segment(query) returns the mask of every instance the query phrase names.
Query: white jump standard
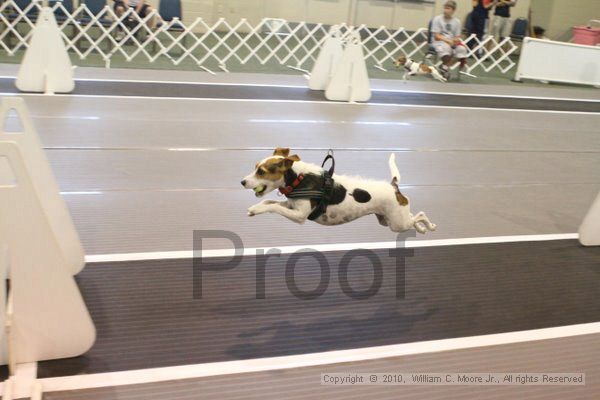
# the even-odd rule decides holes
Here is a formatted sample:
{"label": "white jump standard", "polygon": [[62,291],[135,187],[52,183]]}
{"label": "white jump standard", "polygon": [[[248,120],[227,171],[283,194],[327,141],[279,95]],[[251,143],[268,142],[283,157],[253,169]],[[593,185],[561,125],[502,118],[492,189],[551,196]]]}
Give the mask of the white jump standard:
{"label": "white jump standard", "polygon": [[[410,212],[409,199],[399,191],[400,174],[396,165],[394,153],[390,156],[389,165],[392,177],[391,183],[333,174],[334,164],[332,154],[328,154],[322,166],[302,162],[297,155],[289,155],[289,148],[276,148],[273,155],[257,163],[254,172],[244,178],[241,183],[245,188],[254,190],[258,198],[276,189],[287,197],[286,201],[279,202],[271,200],[265,200],[249,208],[248,215],[253,216],[265,213],[277,213],[297,223],[303,223],[308,219],[323,225],[337,225],[349,222],[369,214],[375,214],[380,224],[388,227],[394,232],[402,232],[413,228],[422,233],[435,230],[436,226],[428,218],[424,212],[418,212],[415,216]],[[328,171],[322,168],[328,159],[332,159],[332,168]]]}
{"label": "white jump standard", "polygon": [[48,94],[61,93],[71,93],[75,87],[73,68],[63,38],[52,9],[48,7],[43,7],[32,32],[31,40],[23,58],[15,84],[20,91],[29,92],[36,92]]}

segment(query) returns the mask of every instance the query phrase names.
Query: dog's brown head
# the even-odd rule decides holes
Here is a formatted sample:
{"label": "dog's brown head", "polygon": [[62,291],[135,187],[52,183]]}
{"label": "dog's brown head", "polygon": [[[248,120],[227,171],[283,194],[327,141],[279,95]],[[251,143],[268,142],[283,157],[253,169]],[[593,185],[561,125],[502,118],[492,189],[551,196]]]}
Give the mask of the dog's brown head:
{"label": "dog's brown head", "polygon": [[395,62],[396,67],[400,67],[405,65],[407,61],[407,57],[405,56],[400,56]]}
{"label": "dog's brown head", "polygon": [[254,172],[243,179],[241,183],[245,188],[254,190],[256,196],[260,197],[276,189],[285,185],[284,175],[292,166],[294,162],[301,161],[297,155],[289,155],[290,149],[277,147],[271,156],[266,158],[256,164]]}

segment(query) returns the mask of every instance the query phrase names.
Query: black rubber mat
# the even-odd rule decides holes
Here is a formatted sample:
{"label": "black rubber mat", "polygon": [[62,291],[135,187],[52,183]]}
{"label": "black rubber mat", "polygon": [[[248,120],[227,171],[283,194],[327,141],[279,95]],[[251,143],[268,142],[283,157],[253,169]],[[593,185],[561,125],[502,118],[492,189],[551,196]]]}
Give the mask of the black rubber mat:
{"label": "black rubber mat", "polygon": [[[195,278],[192,260],[162,260],[88,265],[77,279],[98,331],[98,340],[90,352],[80,357],[39,363],[38,375],[45,377],[299,354],[533,329],[599,321],[600,314],[600,248],[583,248],[575,241],[539,242],[454,246],[416,249],[406,260],[406,267],[398,267],[397,258],[389,256],[389,250],[377,250],[372,253],[381,264],[381,288],[370,298],[351,298],[339,287],[340,262],[349,254],[340,252],[322,253],[329,267],[329,284],[318,297],[311,299],[295,297],[286,283],[286,272],[291,273],[290,256],[246,257],[234,269],[204,272],[202,282],[202,298],[194,298],[194,287],[198,295],[199,283]],[[315,258],[305,255],[296,263],[294,283],[300,291],[311,291],[325,282]],[[354,291],[365,291],[372,285],[375,265],[360,255],[349,262],[347,272],[348,281]],[[264,265],[264,298],[256,299],[256,292],[263,288],[260,265]],[[278,234],[275,226],[268,234]]]}
{"label": "black rubber mat", "polygon": [[[322,91],[312,91],[307,88],[291,88],[283,87],[205,84],[136,82],[102,81],[77,81],[73,94],[101,96],[125,96],[188,98],[243,99],[317,101],[322,101],[326,100]],[[498,108],[590,112],[600,112],[600,102],[594,102],[563,100],[476,96],[465,96],[445,94],[392,92],[374,91],[370,103],[465,107]],[[18,93],[12,78],[1,78],[0,83],[0,92],[7,93]]]}

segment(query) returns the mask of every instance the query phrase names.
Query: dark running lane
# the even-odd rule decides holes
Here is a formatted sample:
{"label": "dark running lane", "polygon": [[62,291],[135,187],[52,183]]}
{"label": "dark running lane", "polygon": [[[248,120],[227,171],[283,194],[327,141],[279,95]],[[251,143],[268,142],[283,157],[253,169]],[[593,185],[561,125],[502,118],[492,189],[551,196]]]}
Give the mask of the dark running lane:
{"label": "dark running lane", "polygon": [[[194,278],[191,260],[160,260],[88,265],[76,278],[97,327],[98,338],[93,348],[85,356],[39,363],[38,377],[48,377],[299,354],[498,333],[594,322],[600,320],[600,248],[583,248],[574,240],[559,241],[452,246],[415,249],[412,256],[407,253],[406,267],[397,267],[396,258],[389,255],[389,249],[373,251],[381,263],[382,278],[381,289],[372,297],[365,299],[350,299],[340,288],[338,275],[340,262],[346,253],[338,252],[323,253],[329,267],[329,285],[320,297],[312,299],[298,299],[291,294],[285,279],[286,264],[291,256],[246,257],[233,269],[205,272],[202,276],[202,299],[193,299]],[[321,280],[321,270],[314,258],[305,254],[296,264],[294,281],[300,291],[311,291],[318,287]],[[355,292],[366,291],[373,282],[373,267],[364,256],[357,256],[348,265],[348,281]],[[256,299],[256,293],[263,286],[257,278],[257,263],[264,266],[264,299]]]}
{"label": "dark running lane", "polygon": [[[168,83],[104,81],[77,81],[76,88],[73,94],[101,96],[190,98],[275,100],[314,101],[326,101],[323,91],[312,91],[307,88],[296,88],[282,87],[208,84],[180,83]],[[473,107],[496,109],[500,108],[517,109],[580,112],[600,112],[600,101],[586,101],[518,98],[470,95],[466,96],[446,94],[391,92],[374,91],[370,103],[436,106]],[[19,93],[14,84],[14,79],[2,78],[0,82],[0,93]]]}

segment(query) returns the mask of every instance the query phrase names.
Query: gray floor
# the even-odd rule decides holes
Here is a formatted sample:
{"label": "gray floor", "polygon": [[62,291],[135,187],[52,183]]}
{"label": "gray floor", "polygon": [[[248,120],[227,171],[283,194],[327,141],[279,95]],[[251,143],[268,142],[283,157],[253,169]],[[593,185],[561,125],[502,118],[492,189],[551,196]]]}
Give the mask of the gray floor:
{"label": "gray floor", "polygon": [[[315,101],[326,102],[325,92],[311,90],[306,87],[280,87],[269,85],[236,85],[207,83],[151,82],[135,81],[137,82],[97,80],[77,80],[72,95],[103,97],[148,97],[178,99],[220,99],[286,101]],[[516,110],[543,110],[597,113],[600,109],[600,102],[588,100],[580,101],[569,99],[530,98],[514,97],[509,100],[495,96],[485,96],[444,93],[419,93],[404,91],[374,90],[368,103],[372,105],[396,105],[437,106],[488,109],[499,109],[509,107]],[[16,94],[20,93],[15,87],[15,78],[0,78],[0,92]]]}
{"label": "gray floor", "polygon": [[[388,179],[387,159],[391,151],[396,152],[404,187],[415,209],[426,211],[440,229],[424,238],[438,238],[575,232],[589,204],[600,189],[600,115],[398,107],[333,104],[137,99],[27,96],[26,100],[88,254],[181,250],[190,249],[193,229],[225,229],[235,231],[249,247],[342,242],[391,241],[395,236],[369,218],[325,230],[311,223],[301,228],[272,214],[249,219],[244,210],[256,201],[251,192],[241,190],[239,180],[275,146],[289,146],[307,161],[320,162],[328,147],[336,150],[338,172]],[[257,230],[277,224],[279,236],[256,235]],[[210,245],[221,248],[223,242]]]}
{"label": "gray floor", "polygon": [[[600,89],[588,86],[579,86],[560,84],[532,85],[530,81],[519,84],[482,84],[481,80],[463,77],[462,82],[452,81],[445,85],[425,77],[417,77],[408,81],[402,81],[403,71],[389,74],[389,79],[370,79],[371,88],[377,90],[410,90],[445,93],[450,92],[469,94],[489,94],[513,96],[517,95],[522,96],[556,97],[579,100],[583,99],[600,100]],[[220,73],[213,74],[195,71],[122,68],[107,68],[81,67],[75,69],[75,78],[80,79],[139,80],[162,82],[166,81],[243,84],[251,83],[264,85],[275,84],[280,85],[305,86],[307,81],[303,74],[291,75],[274,75],[266,73]],[[0,64],[0,76],[14,77],[18,72],[19,64]]]}
{"label": "gray floor", "polygon": [[[587,335],[562,339],[417,355],[346,364],[342,364],[245,374],[218,376],[209,378],[64,392],[47,393],[43,398],[48,400],[135,399],[151,400],[156,399],[216,399],[223,400],[246,399],[366,399],[450,399],[505,400],[509,399],[546,400],[596,400],[600,391],[600,335]],[[484,387],[462,386],[320,386],[321,373],[339,373],[452,372],[582,372],[586,374],[586,385],[577,387],[553,386],[494,386]]]}
{"label": "gray floor", "polygon": [[[353,258],[345,275],[340,265],[348,253],[344,251],[321,253],[326,260],[330,278],[325,278],[311,256],[297,260],[293,281],[287,274],[295,256],[286,255],[276,258],[246,257],[237,265],[221,266],[228,260],[204,261],[209,267],[196,265],[189,259],[90,264],[76,277],[79,287],[96,326],[97,338],[93,347],[80,357],[38,363],[38,377],[63,376],[314,353],[511,332],[596,322],[600,313],[600,248],[584,248],[575,240],[555,240],[530,243],[485,244],[423,248],[403,251],[401,267],[387,249],[371,252],[380,262],[379,272],[365,257]],[[296,285],[303,291],[314,290],[322,281],[328,286],[323,293],[311,299],[295,297],[287,285]],[[357,298],[358,292],[367,292],[377,277],[381,281],[369,297]],[[340,274],[347,277],[354,297],[347,296],[347,288],[338,282]],[[257,280],[259,265],[264,265],[264,280]],[[257,297],[262,285],[265,295]]]}
{"label": "gray floor", "polygon": [[[333,104],[217,101],[27,96],[27,103],[88,254],[177,250],[190,250],[193,229],[226,229],[236,232],[248,247],[299,244],[381,241],[395,240],[393,235],[369,218],[327,229],[311,224],[299,227],[276,216],[246,217],[245,210],[256,199],[236,186],[242,176],[274,146],[292,146],[304,159],[319,162],[328,147],[336,150],[339,172],[386,178],[388,152],[396,151],[406,191],[416,209],[425,210],[439,226],[439,231],[424,238],[438,238],[575,232],[600,185],[600,114],[577,114]],[[317,377],[324,368],[310,368],[248,375],[64,393],[46,393],[45,398],[177,398],[320,398],[338,395],[342,398],[525,398],[532,399],[597,398],[600,369],[597,363],[600,335],[409,357],[326,368],[387,371],[400,367],[407,371],[419,370],[586,371],[589,383],[584,388],[526,387],[513,388],[415,387],[389,388],[321,388]],[[491,87],[467,83],[448,85],[449,91],[599,100],[598,90],[556,87]],[[138,79],[276,83],[274,76],[217,76],[155,72],[135,73]],[[424,82],[373,82],[376,88],[439,91],[439,85]],[[131,78],[132,72],[77,69],[78,77]],[[281,84],[301,85],[302,77],[282,77]],[[264,228],[277,230],[277,235],[259,235]],[[216,241],[207,245],[217,248],[229,245]]]}

